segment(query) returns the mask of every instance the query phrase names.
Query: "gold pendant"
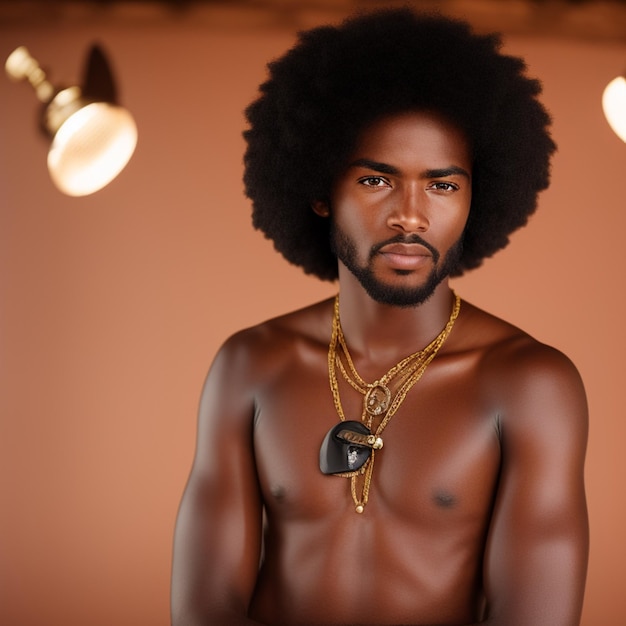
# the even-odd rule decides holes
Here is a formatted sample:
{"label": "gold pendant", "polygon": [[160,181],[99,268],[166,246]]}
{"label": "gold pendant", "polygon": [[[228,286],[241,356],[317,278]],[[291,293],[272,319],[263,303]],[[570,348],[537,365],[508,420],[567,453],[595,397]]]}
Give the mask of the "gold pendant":
{"label": "gold pendant", "polygon": [[364,403],[365,409],[369,415],[378,416],[386,412],[389,407],[391,397],[391,393],[388,387],[382,383],[376,383],[369,388],[366,395],[365,394]]}

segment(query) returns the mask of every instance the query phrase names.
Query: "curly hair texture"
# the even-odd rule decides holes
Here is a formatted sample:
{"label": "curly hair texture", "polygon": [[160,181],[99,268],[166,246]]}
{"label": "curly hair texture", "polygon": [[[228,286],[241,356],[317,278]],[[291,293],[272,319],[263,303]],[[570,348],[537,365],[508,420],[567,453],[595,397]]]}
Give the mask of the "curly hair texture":
{"label": "curly hair texture", "polygon": [[354,148],[360,132],[378,118],[408,110],[436,110],[463,128],[472,148],[473,166],[472,203],[463,241],[463,254],[453,275],[460,275],[507,245],[511,233],[525,224],[537,205],[537,194],[548,186],[550,157],[555,148],[548,131],[550,117],[537,99],[541,89],[539,82],[526,76],[524,60],[500,53],[500,35],[476,35],[465,22],[440,16],[419,14],[409,9],[392,9],[351,17],[338,26],[323,26],[301,33],[295,47],[268,65],[269,77],[260,87],[260,95],[246,110],[247,121],[244,183],[246,192],[253,204],[253,223],[288,261],[323,280],[336,280],[338,272],[337,260],[330,247],[330,221],[315,214],[311,205],[316,200],[328,201],[333,182]]}

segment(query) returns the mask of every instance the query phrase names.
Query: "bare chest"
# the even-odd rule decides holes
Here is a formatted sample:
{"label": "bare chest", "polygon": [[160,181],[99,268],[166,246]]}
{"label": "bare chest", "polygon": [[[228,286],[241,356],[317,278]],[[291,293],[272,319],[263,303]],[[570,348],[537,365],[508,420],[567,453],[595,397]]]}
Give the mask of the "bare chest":
{"label": "bare chest", "polygon": [[[491,506],[500,460],[500,451],[495,415],[487,397],[470,366],[433,362],[420,381],[410,389],[402,403],[380,433],[384,446],[376,451],[369,489],[368,514],[382,513],[406,517],[428,524],[452,523],[456,520],[484,517]],[[254,434],[254,447],[260,481],[267,508],[279,516],[302,517],[326,515],[331,511],[354,510],[354,487],[349,479],[323,474],[319,466],[320,447],[327,432],[340,421],[326,372],[303,365],[291,368],[259,395]],[[344,419],[361,421],[365,396],[343,383],[339,388]],[[378,421],[375,417],[371,430],[377,430]],[[356,490],[362,490],[361,479]]]}
{"label": "bare chest", "polygon": [[[319,466],[320,446],[328,430],[339,421],[325,370],[292,367],[259,397],[254,438],[255,458],[269,522],[266,537],[266,557],[256,597],[259,614],[271,623],[275,611],[297,623],[313,617],[320,623],[339,621],[365,623],[464,623],[475,621],[480,600],[480,575],[486,531],[488,527],[500,464],[500,450],[495,417],[471,367],[434,362],[418,384],[414,386],[382,432],[383,448],[376,451],[367,504],[362,515],[355,512],[354,494],[360,498],[363,481],[321,473]],[[364,396],[343,386],[341,397],[346,419],[361,420]],[[358,586],[353,582],[358,571]]]}

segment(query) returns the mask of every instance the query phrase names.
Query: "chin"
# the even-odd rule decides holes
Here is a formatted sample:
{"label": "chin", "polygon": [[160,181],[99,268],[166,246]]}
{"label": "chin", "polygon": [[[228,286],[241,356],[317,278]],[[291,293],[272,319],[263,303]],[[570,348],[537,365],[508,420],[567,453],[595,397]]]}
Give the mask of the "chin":
{"label": "chin", "polygon": [[426,302],[434,293],[437,286],[427,285],[411,288],[394,286],[381,284],[375,287],[364,285],[366,291],[372,299],[381,304],[405,308],[417,307]]}

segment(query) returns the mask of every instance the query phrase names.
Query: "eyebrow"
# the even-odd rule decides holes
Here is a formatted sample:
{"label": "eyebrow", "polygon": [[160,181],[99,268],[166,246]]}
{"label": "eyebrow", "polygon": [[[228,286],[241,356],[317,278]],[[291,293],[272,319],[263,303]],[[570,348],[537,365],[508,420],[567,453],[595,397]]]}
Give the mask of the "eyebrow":
{"label": "eyebrow", "polygon": [[463,168],[454,165],[446,168],[444,168],[427,170],[425,173],[426,177],[431,178],[444,178],[450,176],[458,175],[463,176],[469,180],[471,179],[469,172]]}
{"label": "eyebrow", "polygon": [[349,164],[349,167],[362,167],[376,171],[381,173],[393,175],[397,175],[401,172],[397,168],[391,165],[385,163],[379,162],[364,158],[361,158],[356,160]]}
{"label": "eyebrow", "polygon": [[[396,175],[400,174],[398,168],[388,164],[364,158],[360,158],[350,163],[349,167],[363,167],[383,174]],[[425,177],[430,178],[444,178],[450,176],[458,175],[463,176],[469,180],[471,179],[469,172],[463,168],[453,165],[445,168],[429,169],[424,172]]]}

